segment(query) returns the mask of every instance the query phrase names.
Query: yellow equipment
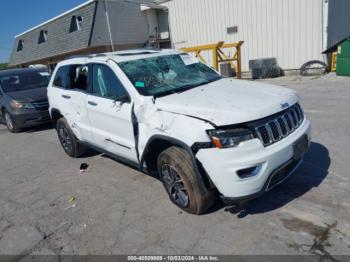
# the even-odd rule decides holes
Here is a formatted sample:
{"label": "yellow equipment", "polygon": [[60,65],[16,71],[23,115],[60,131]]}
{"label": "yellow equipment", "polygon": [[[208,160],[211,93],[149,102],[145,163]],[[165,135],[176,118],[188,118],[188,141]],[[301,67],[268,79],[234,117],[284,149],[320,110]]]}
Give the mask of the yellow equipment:
{"label": "yellow equipment", "polygon": [[[188,53],[195,53],[195,56],[203,62],[208,64],[201,54],[202,51],[211,51],[212,53],[213,64],[212,65],[217,71],[219,67],[219,63],[229,62],[236,72],[237,78],[241,78],[242,74],[241,65],[241,47],[245,41],[241,41],[234,43],[229,43],[225,44],[222,40],[220,43],[214,44],[203,45],[183,48],[181,50]],[[235,52],[232,57],[228,57],[222,49],[234,48]]]}

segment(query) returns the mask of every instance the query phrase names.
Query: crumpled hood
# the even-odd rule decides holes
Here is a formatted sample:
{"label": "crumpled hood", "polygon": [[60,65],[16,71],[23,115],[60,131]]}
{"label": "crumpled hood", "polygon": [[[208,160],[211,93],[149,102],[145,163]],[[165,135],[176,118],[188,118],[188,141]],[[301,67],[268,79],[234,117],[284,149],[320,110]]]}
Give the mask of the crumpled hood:
{"label": "crumpled hood", "polygon": [[173,113],[186,115],[209,121],[217,126],[229,125],[247,122],[263,118],[282,111],[287,103],[291,105],[295,104],[298,100],[297,93],[284,87],[275,86],[259,82],[237,80],[233,79],[223,79],[218,81],[189,90],[182,93],[169,95],[169,96],[158,98],[155,105],[161,110]]}
{"label": "crumpled hood", "polygon": [[20,102],[31,102],[47,100],[47,88],[41,88],[38,88],[26,90],[12,92],[8,92],[7,95],[14,100]]}

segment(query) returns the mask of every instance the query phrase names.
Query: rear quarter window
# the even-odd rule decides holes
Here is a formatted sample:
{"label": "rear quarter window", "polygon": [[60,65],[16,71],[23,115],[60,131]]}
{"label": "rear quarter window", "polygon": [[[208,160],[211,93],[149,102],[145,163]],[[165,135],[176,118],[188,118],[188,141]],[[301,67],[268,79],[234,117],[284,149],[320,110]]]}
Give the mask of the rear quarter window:
{"label": "rear quarter window", "polygon": [[76,64],[74,65],[70,65],[62,66],[58,69],[56,73],[53,81],[53,85],[56,87],[67,89],[77,89],[86,90],[87,88],[87,71],[82,71],[86,66],[80,64]]}
{"label": "rear quarter window", "polygon": [[70,66],[61,66],[57,71],[54,78],[53,85],[57,87],[63,88],[67,88],[68,85],[67,76],[69,69]]}

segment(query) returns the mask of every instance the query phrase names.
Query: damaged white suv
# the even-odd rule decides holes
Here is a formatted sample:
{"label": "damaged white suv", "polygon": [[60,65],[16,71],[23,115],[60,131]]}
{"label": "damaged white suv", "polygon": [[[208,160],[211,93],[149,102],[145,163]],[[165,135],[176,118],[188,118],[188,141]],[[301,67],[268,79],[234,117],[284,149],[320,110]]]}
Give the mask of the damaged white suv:
{"label": "damaged white suv", "polygon": [[303,113],[296,92],[287,89],[256,82],[224,79],[216,72],[189,55],[173,50],[131,50],[69,59],[58,64],[53,74],[48,90],[51,117],[56,124],[59,139],[66,153],[72,157],[78,157],[83,154],[86,147],[91,147],[135,166],[146,172],[159,175],[172,201],[185,211],[196,214],[204,213],[214,203],[215,193],[220,195],[226,204],[233,204],[256,197],[285,180],[299,165],[310,144],[310,123]]}

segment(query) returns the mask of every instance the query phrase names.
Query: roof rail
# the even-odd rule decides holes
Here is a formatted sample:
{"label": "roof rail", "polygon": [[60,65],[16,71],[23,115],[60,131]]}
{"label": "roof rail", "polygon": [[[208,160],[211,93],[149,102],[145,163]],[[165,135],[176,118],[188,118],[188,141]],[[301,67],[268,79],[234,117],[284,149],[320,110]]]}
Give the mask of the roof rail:
{"label": "roof rail", "polygon": [[76,55],[70,56],[64,59],[65,60],[77,58],[89,58],[100,57],[104,57],[107,55],[103,53],[98,53],[100,54],[96,54],[82,55]]}
{"label": "roof rail", "polygon": [[89,55],[88,58],[99,57],[104,57],[108,56],[104,53],[101,53],[97,54]]}
{"label": "roof rail", "polygon": [[157,53],[161,52],[161,49],[152,48],[148,47],[144,48],[142,48],[126,50],[121,50],[113,53],[114,55],[121,56],[133,56],[146,54],[150,54]]}
{"label": "roof rail", "polygon": [[75,55],[71,56],[64,58],[64,60],[67,60],[77,58],[88,58],[88,55]]}

